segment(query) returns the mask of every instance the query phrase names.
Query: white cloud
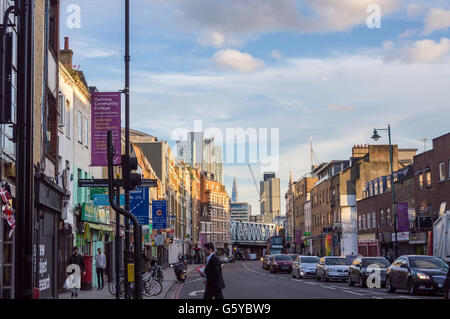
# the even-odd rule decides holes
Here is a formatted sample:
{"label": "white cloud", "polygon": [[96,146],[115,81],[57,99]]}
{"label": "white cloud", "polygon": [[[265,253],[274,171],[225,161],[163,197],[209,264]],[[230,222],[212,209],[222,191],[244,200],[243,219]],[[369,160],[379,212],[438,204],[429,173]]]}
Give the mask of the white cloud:
{"label": "white cloud", "polygon": [[382,18],[398,9],[399,0],[302,0],[299,4],[297,0],[231,0],[226,1],[218,0],[174,0],[172,3],[176,12],[177,24],[183,26],[183,31],[200,32],[198,42],[204,45],[210,45],[217,48],[232,44],[231,42],[242,43],[243,39],[255,34],[284,31],[306,33],[324,32],[347,31],[358,25],[364,24],[371,13],[366,11],[371,4],[380,5]]}
{"label": "white cloud", "polygon": [[332,111],[343,112],[349,112],[354,110],[356,108],[352,106],[338,105],[334,104],[330,104],[326,106],[328,107],[327,108]]}
{"label": "white cloud", "polygon": [[261,60],[257,59],[253,57],[247,53],[243,53],[237,50],[231,49],[226,49],[224,50],[220,50],[216,52],[213,58],[213,62],[218,66],[222,68],[235,70],[242,72],[252,72],[263,67],[266,64]]}
{"label": "white cloud", "polygon": [[424,21],[424,29],[423,33],[424,35],[428,35],[435,31],[440,30],[444,30],[450,27],[450,10],[447,11],[439,8],[432,8],[428,13]]}
{"label": "white cloud", "polygon": [[202,45],[205,46],[213,46],[217,48],[221,48],[224,45],[225,41],[225,36],[223,33],[215,31],[205,32],[201,37],[199,37],[197,41]]}
{"label": "white cloud", "polygon": [[388,62],[396,60],[399,60],[406,63],[432,63],[441,62],[447,58],[450,52],[450,39],[446,38],[442,38],[439,42],[429,39],[414,42],[413,46],[408,46],[400,48],[397,48],[393,42],[387,41],[384,46],[385,52],[385,58]]}
{"label": "white cloud", "polygon": [[278,50],[272,50],[270,54],[271,57],[277,60],[282,59],[284,57],[282,52]]}
{"label": "white cloud", "polygon": [[408,16],[417,16],[421,15],[424,11],[425,10],[423,6],[420,4],[415,3],[411,3],[407,5],[407,12]]}

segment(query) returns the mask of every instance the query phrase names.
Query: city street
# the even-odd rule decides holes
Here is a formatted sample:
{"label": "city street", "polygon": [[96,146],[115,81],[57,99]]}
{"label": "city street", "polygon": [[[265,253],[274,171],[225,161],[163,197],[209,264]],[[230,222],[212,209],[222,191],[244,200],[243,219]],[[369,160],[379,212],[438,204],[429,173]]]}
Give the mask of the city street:
{"label": "city street", "polygon": [[[339,282],[335,281],[325,282],[320,282],[313,279],[295,279],[289,274],[272,274],[268,271],[262,269],[260,261],[245,261],[223,265],[223,275],[225,282],[226,288],[223,292],[225,299],[443,299],[442,295],[436,295],[420,294],[416,296],[410,296],[407,291],[400,290],[393,294],[388,293],[383,289],[377,289],[361,288],[356,285],[350,288],[346,282]],[[167,293],[165,298],[172,299],[200,299],[203,297],[204,285],[201,278],[198,274],[192,273],[184,284],[178,284],[173,286]]]}

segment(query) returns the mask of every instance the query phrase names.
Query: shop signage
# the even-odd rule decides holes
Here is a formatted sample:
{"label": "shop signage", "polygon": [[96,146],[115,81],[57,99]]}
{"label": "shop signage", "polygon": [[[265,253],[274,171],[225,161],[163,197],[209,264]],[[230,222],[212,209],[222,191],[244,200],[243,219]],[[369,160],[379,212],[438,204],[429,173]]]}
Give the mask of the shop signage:
{"label": "shop signage", "polygon": [[410,234],[409,243],[412,244],[425,244],[426,242],[426,233],[422,232],[423,233],[412,233]]}
{"label": "shop signage", "polygon": [[[397,232],[397,237],[398,241],[409,241],[409,236],[410,236],[409,232]],[[396,232],[392,233],[392,241],[395,242],[395,233]]]}
{"label": "shop signage", "polygon": [[107,166],[107,132],[112,130],[113,136],[113,143],[115,151],[114,159],[114,164],[120,164],[121,160],[121,92],[93,92],[91,95],[91,145],[91,166]]}
{"label": "shop signage", "polygon": [[377,241],[375,233],[371,233],[367,234],[359,234],[358,237],[358,242],[362,243],[375,242]]}
{"label": "shop signage", "polygon": [[110,224],[109,215],[109,211],[104,208],[100,208],[88,203],[83,203],[82,208],[82,215],[81,217],[82,221],[104,224]]}

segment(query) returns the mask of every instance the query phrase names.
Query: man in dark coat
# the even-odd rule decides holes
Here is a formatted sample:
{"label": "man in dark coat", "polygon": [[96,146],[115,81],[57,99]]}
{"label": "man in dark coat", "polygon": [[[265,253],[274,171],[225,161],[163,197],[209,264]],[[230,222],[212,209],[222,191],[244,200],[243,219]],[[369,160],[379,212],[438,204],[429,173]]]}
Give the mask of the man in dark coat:
{"label": "man in dark coat", "polygon": [[[73,249],[73,254],[70,256],[68,261],[68,265],[75,264],[79,266],[82,273],[84,275],[86,274],[84,261],[84,257],[80,254],[79,253],[79,248],[75,246]],[[78,295],[80,287],[80,283],[78,283],[75,288],[73,288],[71,297],[74,297],[72,296],[78,297]]]}
{"label": "man in dark coat", "polygon": [[222,291],[225,287],[224,280],[223,280],[221,263],[217,256],[214,253],[214,247],[213,243],[206,243],[204,246],[204,250],[206,257],[206,266],[204,272],[204,276],[206,279],[206,286],[204,295],[203,299],[213,299],[211,298],[220,299],[224,299]]}

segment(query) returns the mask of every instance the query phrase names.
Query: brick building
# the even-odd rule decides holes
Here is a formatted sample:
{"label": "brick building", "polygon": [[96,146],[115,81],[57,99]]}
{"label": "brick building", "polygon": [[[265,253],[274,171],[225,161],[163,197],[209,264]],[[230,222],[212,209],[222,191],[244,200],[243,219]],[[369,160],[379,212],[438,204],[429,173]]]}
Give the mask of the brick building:
{"label": "brick building", "polygon": [[414,190],[415,204],[414,208],[417,215],[417,223],[419,227],[428,232],[428,253],[432,254],[432,242],[431,237],[432,223],[443,213],[450,209],[450,132],[437,138],[433,139],[433,148],[414,157],[414,163],[415,181]]}
{"label": "brick building", "polygon": [[[394,229],[394,215],[392,209],[392,195],[389,175],[379,177],[367,182],[363,200],[357,201],[358,223],[358,252],[364,256],[394,255],[395,232]],[[398,232],[397,237],[399,245],[399,255],[406,254],[422,254],[426,252],[425,234],[419,229],[417,229],[414,216],[414,171],[411,165],[394,173],[395,199],[395,203],[407,203],[408,207],[409,231]]]}

